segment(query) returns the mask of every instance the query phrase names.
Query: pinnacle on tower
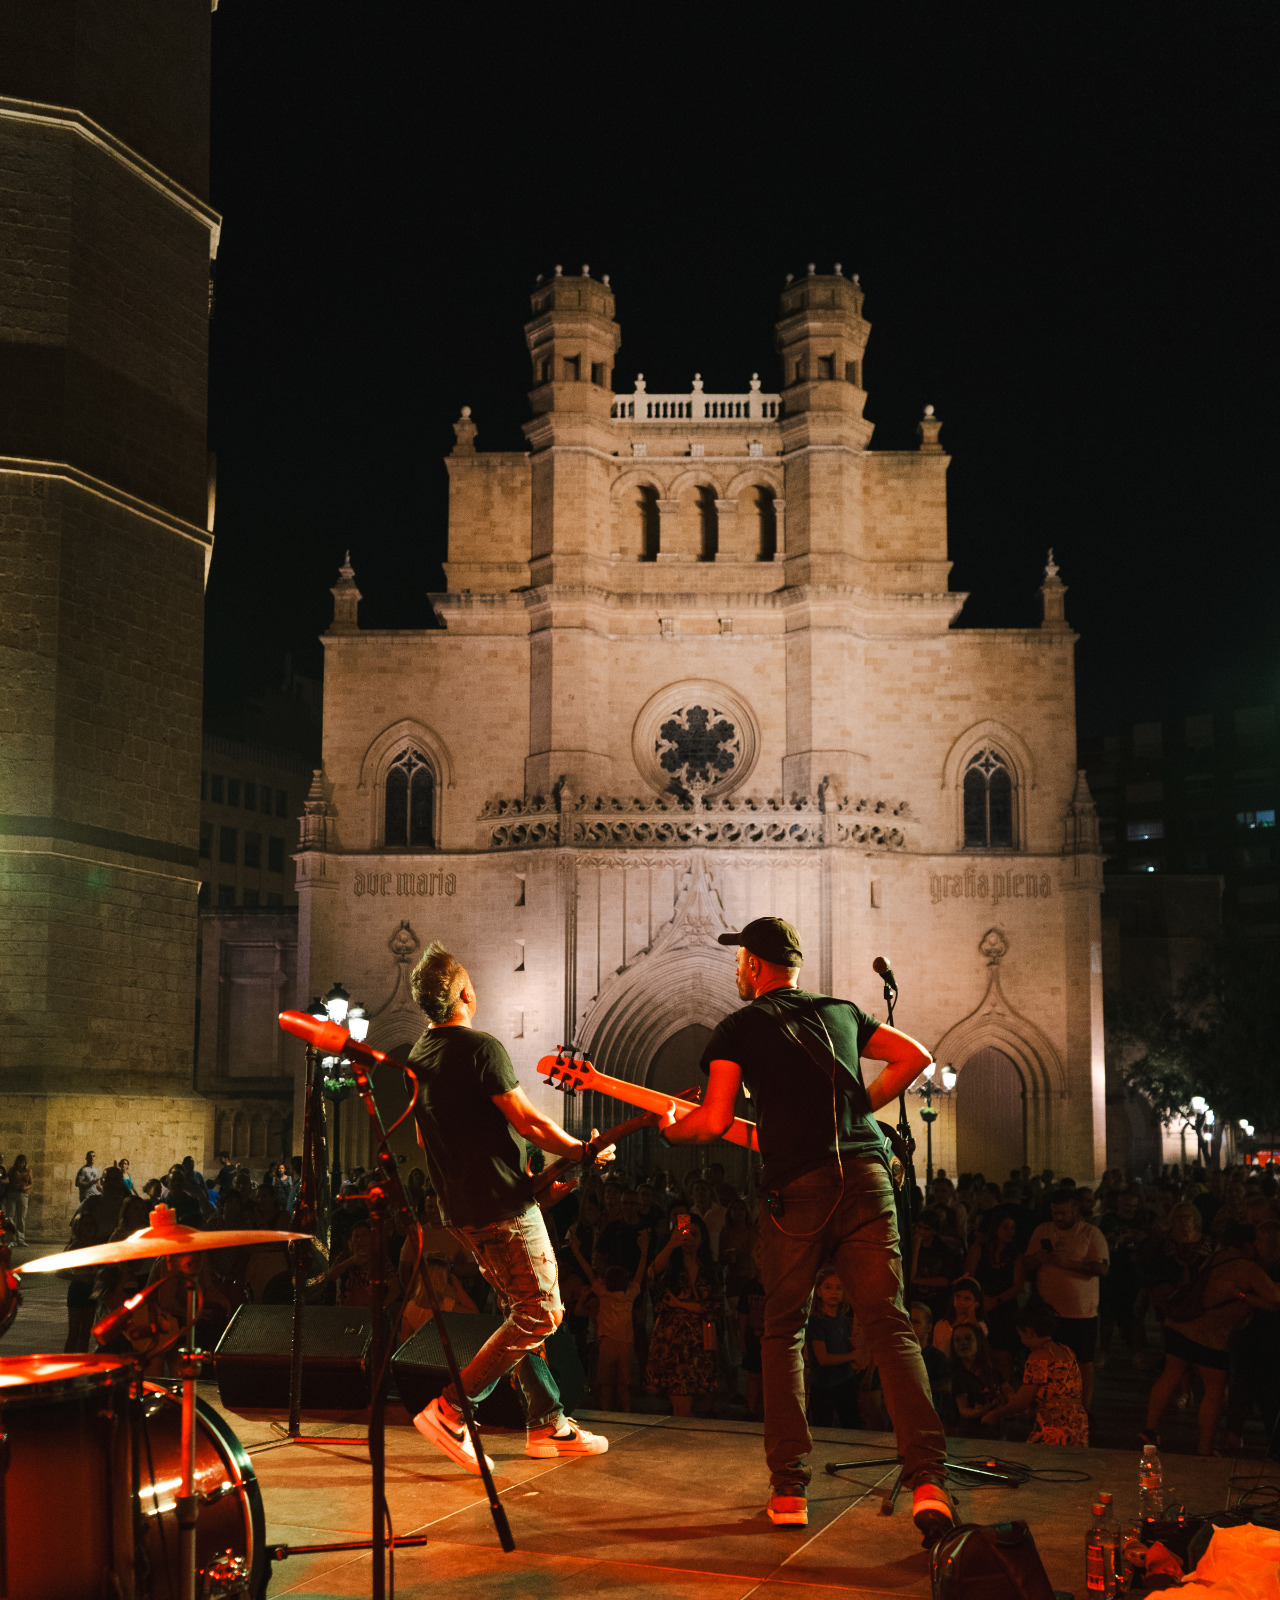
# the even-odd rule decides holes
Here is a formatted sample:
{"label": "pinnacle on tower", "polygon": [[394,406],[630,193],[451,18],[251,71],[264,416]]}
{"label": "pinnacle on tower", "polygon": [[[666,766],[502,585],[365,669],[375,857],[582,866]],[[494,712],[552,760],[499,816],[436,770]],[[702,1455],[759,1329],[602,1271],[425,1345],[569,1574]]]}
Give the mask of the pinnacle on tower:
{"label": "pinnacle on tower", "polygon": [[471,419],[471,407],[465,404],[461,409],[459,420],[452,425],[457,439],[452,454],[475,454],[474,440],[477,432],[476,424]]}
{"label": "pinnacle on tower", "polygon": [[1068,630],[1070,626],[1065,617],[1065,595],[1068,588],[1060,579],[1052,548],[1049,548],[1044,581],[1040,589],[1043,610],[1041,627],[1048,630],[1061,631]]}
{"label": "pinnacle on tower", "polygon": [[942,424],[935,414],[935,407],[931,404],[924,406],[924,411],[916,430],[919,441],[919,448],[922,452],[935,453],[943,453],[943,448],[939,441],[939,435]]}
{"label": "pinnacle on tower", "polygon": [[332,633],[348,633],[358,631],[358,606],[362,598],[354,580],[354,571],[350,561],[349,549],[339,570],[338,582],[330,590],[334,598],[334,615],[328,631]]}

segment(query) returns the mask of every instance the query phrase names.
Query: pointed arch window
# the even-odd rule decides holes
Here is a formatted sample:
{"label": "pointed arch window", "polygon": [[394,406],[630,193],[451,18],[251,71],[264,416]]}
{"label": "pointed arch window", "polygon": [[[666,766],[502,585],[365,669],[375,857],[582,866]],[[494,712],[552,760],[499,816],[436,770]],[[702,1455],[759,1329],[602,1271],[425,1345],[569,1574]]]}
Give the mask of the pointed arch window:
{"label": "pointed arch window", "polygon": [[989,747],[978,752],[967,764],[963,781],[964,845],[967,849],[1014,848],[1013,776],[1003,757]]}
{"label": "pointed arch window", "polygon": [[387,848],[431,848],[435,842],[434,818],[436,781],[433,767],[417,749],[409,748],[397,757],[388,770],[385,785],[384,820],[384,842]]}

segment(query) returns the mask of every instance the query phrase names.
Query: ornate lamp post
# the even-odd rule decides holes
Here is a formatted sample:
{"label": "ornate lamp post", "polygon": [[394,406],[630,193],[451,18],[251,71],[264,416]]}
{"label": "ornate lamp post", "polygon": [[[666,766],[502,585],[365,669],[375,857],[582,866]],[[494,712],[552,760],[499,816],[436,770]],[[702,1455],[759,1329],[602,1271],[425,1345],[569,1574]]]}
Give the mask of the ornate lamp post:
{"label": "ornate lamp post", "polygon": [[931,1062],[923,1070],[924,1083],[922,1087],[912,1087],[908,1092],[922,1098],[925,1102],[920,1114],[926,1128],[926,1197],[932,1188],[933,1176],[932,1149],[932,1124],[940,1114],[933,1104],[934,1098],[952,1094],[958,1077],[949,1062],[942,1071],[940,1084],[935,1081],[937,1062]]}
{"label": "ornate lamp post", "polygon": [[[323,1089],[333,1108],[333,1161],[331,1181],[331,1200],[336,1203],[342,1180],[341,1132],[341,1106],[355,1085],[340,1057],[328,1056],[322,1059]],[[369,1021],[366,1010],[361,1004],[352,1002],[349,992],[339,983],[335,983],[322,999],[312,1003],[311,1014],[346,1027],[355,1041],[363,1040],[368,1032]]]}

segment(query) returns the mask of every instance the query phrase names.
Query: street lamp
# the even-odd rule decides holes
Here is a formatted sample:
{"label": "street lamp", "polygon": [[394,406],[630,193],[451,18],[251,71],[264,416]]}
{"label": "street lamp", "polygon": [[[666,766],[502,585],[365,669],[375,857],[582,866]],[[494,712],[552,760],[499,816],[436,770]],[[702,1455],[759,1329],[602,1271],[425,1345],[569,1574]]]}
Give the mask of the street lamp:
{"label": "street lamp", "polygon": [[940,1084],[934,1082],[938,1063],[931,1061],[923,1070],[924,1083],[922,1087],[913,1086],[908,1092],[922,1098],[925,1102],[920,1113],[926,1129],[926,1196],[932,1187],[933,1177],[932,1148],[932,1125],[940,1113],[933,1105],[933,1098],[951,1094],[956,1086],[957,1076],[950,1063],[943,1067]]}
{"label": "street lamp", "polygon": [[[340,1189],[342,1173],[341,1133],[341,1105],[355,1085],[340,1057],[327,1055],[322,1061],[323,1089],[333,1108],[333,1161],[331,1181],[331,1200],[336,1202]],[[313,1016],[345,1026],[353,1039],[360,1041],[368,1034],[369,1020],[365,1008],[357,1002],[353,1003],[349,992],[336,981],[322,999],[313,1001],[310,1010]]]}

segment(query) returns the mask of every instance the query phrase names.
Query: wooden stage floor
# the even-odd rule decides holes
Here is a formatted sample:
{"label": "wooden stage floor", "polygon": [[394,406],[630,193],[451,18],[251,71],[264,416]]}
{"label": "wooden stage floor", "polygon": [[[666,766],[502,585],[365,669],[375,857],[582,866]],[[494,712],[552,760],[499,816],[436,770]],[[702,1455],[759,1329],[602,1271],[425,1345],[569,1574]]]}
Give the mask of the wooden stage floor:
{"label": "wooden stage floor", "polygon": [[[827,1475],[825,1462],[892,1452],[890,1436],[817,1429],[808,1528],[774,1528],[763,1514],[768,1485],[758,1424],[580,1412],[580,1417],[611,1440],[605,1456],[552,1462],[526,1459],[523,1434],[485,1432],[517,1548],[508,1556],[499,1547],[480,1482],[455,1466],[406,1425],[402,1408],[391,1407],[387,1441],[388,1495],[396,1533],[425,1532],[432,1542],[396,1557],[396,1595],[405,1600],[483,1597],[487,1600],[642,1600],[844,1600],[853,1595],[928,1597],[928,1564],[903,1497],[894,1516],[881,1515],[881,1496],[893,1477],[882,1469]],[[1020,1517],[1030,1523],[1054,1588],[1084,1594],[1084,1534],[1094,1496],[1111,1489],[1122,1515],[1136,1511],[1137,1453],[1004,1444],[994,1450],[1048,1476],[1014,1489],[953,1487],[961,1519],[988,1522]],[[263,1492],[270,1542],[298,1544],[362,1536],[369,1527],[369,1472],[359,1429],[307,1422],[307,1431],[351,1437],[351,1447],[277,1444],[267,1420],[225,1413],[251,1454]],[[1239,1489],[1260,1481],[1280,1484],[1280,1463],[1180,1456],[1165,1462],[1170,1496],[1193,1512],[1225,1508]],[[296,1556],[276,1565],[268,1593],[324,1600],[369,1595],[368,1555]],[[956,1439],[953,1454],[974,1456],[985,1446]]]}

